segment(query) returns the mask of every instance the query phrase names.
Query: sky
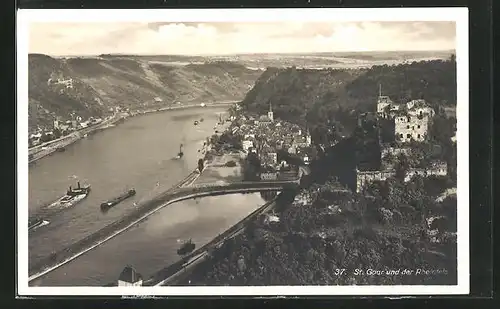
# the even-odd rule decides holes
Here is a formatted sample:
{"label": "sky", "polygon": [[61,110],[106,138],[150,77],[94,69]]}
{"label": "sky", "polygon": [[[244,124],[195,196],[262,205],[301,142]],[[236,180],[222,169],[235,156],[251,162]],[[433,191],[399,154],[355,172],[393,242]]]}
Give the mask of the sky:
{"label": "sky", "polygon": [[259,53],[298,53],[364,51],[407,51],[430,50],[455,50],[456,33],[455,22],[426,21],[422,22],[267,22],[240,23],[228,22],[185,22],[171,23],[159,22],[153,23],[101,22],[97,23],[85,22],[76,23],[50,22],[29,23],[29,52],[58,56],[96,55],[105,53],[120,54],[171,55],[221,55]]}

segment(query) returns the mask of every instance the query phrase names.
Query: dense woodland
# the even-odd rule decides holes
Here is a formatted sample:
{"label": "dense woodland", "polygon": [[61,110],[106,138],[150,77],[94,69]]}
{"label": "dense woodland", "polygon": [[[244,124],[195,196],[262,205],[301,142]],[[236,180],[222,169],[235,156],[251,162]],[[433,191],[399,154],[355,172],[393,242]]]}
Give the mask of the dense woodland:
{"label": "dense woodland", "polygon": [[[259,219],[249,226],[244,233],[226,242],[221,249],[215,251],[210,259],[199,265],[189,279],[193,285],[271,285],[310,284],[314,285],[375,284],[456,284],[456,242],[454,234],[456,230],[456,198],[450,197],[438,204],[430,197],[438,191],[436,187],[445,188],[447,180],[435,178],[426,180],[418,179],[404,185],[393,179],[369,187],[370,195],[366,197],[351,193],[338,193],[332,190],[338,186],[330,181],[315,187],[316,194],[312,205],[291,206],[286,202],[276,212],[281,222],[270,225]],[[371,276],[354,274],[355,269],[397,270],[422,268],[432,270],[442,270],[442,273],[415,276],[389,275]],[[430,242],[427,229],[439,230],[436,235],[440,242]],[[429,228],[422,218],[430,216],[438,217]],[[343,275],[338,274],[338,269],[347,269]]]}

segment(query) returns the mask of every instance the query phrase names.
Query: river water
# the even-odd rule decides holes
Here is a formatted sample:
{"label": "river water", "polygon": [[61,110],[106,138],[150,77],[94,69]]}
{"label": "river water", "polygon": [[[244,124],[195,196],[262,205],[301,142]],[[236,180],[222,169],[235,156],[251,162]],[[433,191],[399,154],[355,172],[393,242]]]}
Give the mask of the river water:
{"label": "river water", "polygon": [[[202,155],[198,152],[206,138],[212,134],[219,115],[225,112],[225,108],[199,108],[156,113],[134,117],[119,125],[83,139],[68,147],[65,152],[54,154],[39,161],[29,169],[29,206],[30,216],[34,214],[43,206],[61,196],[69,185],[74,185],[77,180],[92,185],[92,191],[84,201],[47,219],[51,223],[29,234],[29,258],[30,264],[87,236],[133,210],[134,202],[143,202],[180,181],[197,167],[197,161]],[[33,284],[47,286],[99,286],[115,281],[126,264],[134,266],[144,277],[148,277],[156,271],[179,259],[176,253],[181,241],[191,237],[198,247],[207,242],[254,210],[265,202],[259,194],[239,194],[184,201],[167,206],[143,222],[97,248],[39,279]],[[137,195],[117,205],[105,214],[100,211],[99,204],[131,187],[136,189]],[[184,157],[180,160],[174,159],[182,142],[184,146]],[[220,175],[214,175],[214,180],[225,175],[222,169]],[[195,127],[193,121],[205,118]]]}

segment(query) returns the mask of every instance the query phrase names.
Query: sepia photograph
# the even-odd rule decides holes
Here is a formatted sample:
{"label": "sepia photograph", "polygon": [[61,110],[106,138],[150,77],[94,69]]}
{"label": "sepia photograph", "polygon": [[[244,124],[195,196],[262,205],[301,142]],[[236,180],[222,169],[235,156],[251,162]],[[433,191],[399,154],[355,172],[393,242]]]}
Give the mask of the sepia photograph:
{"label": "sepia photograph", "polygon": [[372,295],[462,294],[469,292],[468,13],[466,8],[382,8],[378,9],[138,10],[18,10],[17,111],[18,187],[17,206],[18,294],[35,295]]}

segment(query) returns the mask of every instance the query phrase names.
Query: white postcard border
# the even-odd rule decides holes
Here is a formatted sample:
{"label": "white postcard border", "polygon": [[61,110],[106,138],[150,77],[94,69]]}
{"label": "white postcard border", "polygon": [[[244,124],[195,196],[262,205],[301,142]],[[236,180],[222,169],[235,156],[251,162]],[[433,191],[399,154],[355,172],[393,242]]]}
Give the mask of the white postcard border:
{"label": "white postcard border", "polygon": [[[293,296],[304,295],[426,295],[469,294],[469,140],[468,105],[469,98],[468,45],[468,8],[409,8],[343,9],[247,9],[129,10],[17,10],[17,17],[17,191],[17,211],[18,295],[177,295],[181,296],[196,295],[260,295],[264,296],[287,295]],[[298,20],[315,22],[326,21],[456,21],[457,99],[457,244],[458,284],[454,286],[305,286],[225,287],[56,287],[28,287],[28,232],[26,228],[28,219],[28,79],[28,28],[30,22],[216,22],[273,22]]]}

